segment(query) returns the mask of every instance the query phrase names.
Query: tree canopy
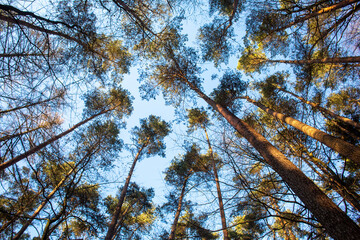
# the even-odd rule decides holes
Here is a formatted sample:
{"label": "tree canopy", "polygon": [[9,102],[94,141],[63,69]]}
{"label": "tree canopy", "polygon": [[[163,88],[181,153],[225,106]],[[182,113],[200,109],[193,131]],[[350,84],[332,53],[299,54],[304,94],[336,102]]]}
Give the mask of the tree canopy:
{"label": "tree canopy", "polygon": [[31,1],[2,1],[0,7],[0,234],[1,239],[264,239],[335,239],[339,240],[360,239],[360,6],[358,0],[272,0],[268,1],[224,0],[197,0],[193,1],[163,0],[71,0]]}

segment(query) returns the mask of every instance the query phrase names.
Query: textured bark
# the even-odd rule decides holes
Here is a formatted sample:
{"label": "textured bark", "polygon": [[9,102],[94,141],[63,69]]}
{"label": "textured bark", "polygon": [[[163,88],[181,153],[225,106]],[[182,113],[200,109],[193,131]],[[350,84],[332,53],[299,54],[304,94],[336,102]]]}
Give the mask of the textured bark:
{"label": "textured bark", "polygon": [[130,181],[132,175],[136,164],[138,160],[141,155],[143,150],[146,146],[144,143],[138,151],[137,154],[134,159],[132,165],[130,169],[123,188],[120,195],[119,201],[117,205],[113,216],[110,224],[109,225],[105,240],[111,240],[114,236],[116,232],[116,228],[118,220],[119,217],[121,213],[121,209],[125,199],[126,194]]}
{"label": "textured bark", "polygon": [[[329,166],[319,159],[315,157],[312,153],[308,151],[306,147],[300,143],[297,143],[296,146],[287,141],[287,144],[291,147],[292,151],[304,161],[323,181],[327,181],[336,192],[355,209],[360,213],[360,201],[359,203],[360,196],[350,188],[346,186],[346,185],[339,177]],[[314,167],[316,166],[321,172],[320,172]],[[304,152],[307,156],[302,156]]]}
{"label": "textured bark", "polygon": [[248,97],[244,97],[248,100],[247,101],[252,103],[269,114],[301,131],[305,134],[324,144],[335,151],[348,158],[355,162],[355,163],[360,164],[360,147],[351,144],[341,139],[332,136],[320,130],[303,123],[293,118],[280,113],[274,111],[266,107],[260,103],[253,100]]}
{"label": "textured bark", "polygon": [[331,117],[341,121],[354,127],[360,129],[360,123],[354,121],[348,118],[340,116],[329,110],[320,106],[320,105],[313,102],[307,100],[299,96],[292,92],[288,91],[281,87],[275,84],[273,85],[279,89],[279,90],[289,94],[293,96],[301,101],[306,104],[307,104],[323,113],[328,115],[331,116]]}
{"label": "textured bark", "polygon": [[173,240],[175,239],[175,235],[178,222],[182,208],[183,199],[185,194],[186,187],[188,179],[189,178],[186,178],[183,183],[179,199],[178,204],[177,210],[175,215],[174,220],[172,225],[171,230],[169,237],[169,240]]}
{"label": "textured bark", "polygon": [[335,239],[342,240],[355,240],[360,239],[360,227],[352,220],[331,200],[298,168],[267,140],[246,123],[238,118],[226,108],[216,103],[185,78],[183,79],[189,87],[193,90],[216,111],[224,117],[228,122],[231,125],[259,152],[264,159],[266,163],[270,165],[274,171],[278,173],[281,178],[285,181],[290,188],[299,198],[316,218],[323,226],[329,235]]}
{"label": "textured bark", "polygon": [[271,32],[275,32],[282,31],[295,25],[299,23],[303,22],[312,18],[315,17],[319,16],[326,13],[332,12],[336,10],[347,6],[358,2],[360,0],[344,0],[340,2],[325,8],[318,10],[320,11],[313,12],[302,17],[300,17],[296,18],[293,22],[291,22],[285,26],[284,26],[273,31]]}

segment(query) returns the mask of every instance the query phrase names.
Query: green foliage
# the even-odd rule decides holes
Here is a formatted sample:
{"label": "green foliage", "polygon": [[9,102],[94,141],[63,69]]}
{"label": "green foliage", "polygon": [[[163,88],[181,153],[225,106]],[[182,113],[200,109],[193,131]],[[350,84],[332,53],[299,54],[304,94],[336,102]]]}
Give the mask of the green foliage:
{"label": "green foliage", "polygon": [[247,84],[246,82],[241,80],[241,73],[229,70],[224,73],[224,74],[220,80],[220,82],[219,86],[215,89],[213,91],[210,95],[212,96],[215,102],[223,106],[227,107],[233,111],[237,111],[238,110],[238,106],[236,105],[237,101],[235,100],[239,99],[246,90],[247,88]]}
{"label": "green foliage", "polygon": [[280,54],[286,55],[289,50],[288,45],[289,44],[288,37],[286,31],[275,31],[279,28],[286,25],[290,22],[290,15],[287,13],[282,13],[281,11],[273,10],[273,7],[271,3],[264,3],[256,8],[252,9],[251,14],[246,21],[246,38],[245,45],[248,46],[249,45],[247,41],[260,44],[261,43],[263,49],[269,50],[272,56]]}
{"label": "green foliage", "polygon": [[[152,225],[156,218],[156,209],[152,203],[152,199],[154,196],[154,191],[151,187],[150,189],[140,188],[137,184],[133,183],[129,185],[128,190],[126,194],[126,199],[123,205],[122,210],[122,214],[119,221],[121,225],[120,232],[117,236],[116,240],[121,236],[125,236],[129,237],[133,236],[132,239],[137,238],[139,234],[150,229]],[[118,198],[109,196],[104,199],[104,205],[106,208],[108,213],[113,214],[115,210],[116,206],[118,202]]]}
{"label": "green foliage", "polygon": [[125,115],[130,115],[132,111],[132,100],[130,96],[128,91],[121,88],[112,88],[109,92],[105,92],[99,89],[96,89],[84,95],[86,110],[85,108],[84,115],[89,116],[94,115],[106,110],[111,109],[115,109],[116,114],[117,118],[121,119]]}
{"label": "green foliage", "polygon": [[246,1],[244,0],[209,0],[210,9],[209,10],[210,15],[214,14],[214,12],[219,11],[221,15],[225,15],[230,16],[233,14],[234,14],[234,8],[235,4],[238,4],[236,13],[240,13],[243,9],[243,6]]}
{"label": "green foliage", "polygon": [[255,87],[262,95],[265,99],[267,99],[276,98],[276,97],[278,93],[278,86],[281,87],[285,87],[286,80],[288,76],[288,74],[283,72],[278,72],[266,78],[264,81],[255,83]]}
{"label": "green foliage", "polygon": [[344,114],[351,117],[354,120],[359,122],[360,118],[360,106],[359,102],[360,96],[360,90],[354,87],[350,87],[342,90],[337,93],[331,93],[327,99],[327,107],[333,110],[334,111],[340,111]]}
{"label": "green foliage", "polygon": [[233,238],[237,239],[248,240],[260,238],[260,237],[264,230],[263,229],[264,226],[261,223],[257,222],[258,218],[258,213],[254,212],[253,213],[249,213],[244,215],[235,217],[234,222],[231,224],[236,224],[235,229],[234,231],[230,231],[230,236]]}
{"label": "green foliage", "polygon": [[146,119],[140,119],[140,127],[135,127],[132,131],[134,144],[139,148],[143,146],[146,148],[146,155],[149,156],[155,155],[157,154],[161,156],[166,156],[164,151],[166,146],[163,140],[170,132],[170,124],[162,120],[158,116],[151,115]]}
{"label": "green foliage", "polygon": [[128,49],[123,46],[122,41],[118,40],[113,40],[108,37],[104,36],[100,36],[95,39],[89,46],[90,50],[95,52],[94,57],[87,59],[87,68],[92,71],[98,76],[100,77],[108,72],[112,72],[113,78],[117,78],[116,81],[124,74],[128,73],[133,59]]}
{"label": "green foliage", "polygon": [[192,144],[190,148],[186,152],[183,156],[177,157],[173,159],[170,166],[166,169],[165,174],[165,181],[170,184],[178,187],[182,185],[184,181],[188,180],[191,175],[199,171],[202,167],[202,161],[199,148],[196,144]]}
{"label": "green foliage", "polygon": [[254,72],[258,72],[259,73],[266,64],[267,60],[266,56],[261,47],[259,47],[255,49],[251,47],[247,47],[242,53],[240,58],[238,62],[237,68],[238,70],[242,70],[248,75]]}
{"label": "green foliage", "polygon": [[218,239],[219,235],[216,233],[211,232],[209,229],[207,229],[203,226],[206,219],[206,216],[195,216],[195,214],[191,212],[187,211],[185,213],[180,219],[176,230],[175,237],[176,238],[187,239],[185,238],[204,239]]}
{"label": "green foliage", "polygon": [[231,45],[229,41],[231,39],[234,37],[234,33],[233,28],[228,27],[226,22],[221,19],[215,19],[212,23],[204,25],[200,29],[199,38],[202,42],[200,45],[202,52],[204,61],[213,61],[216,68],[222,63],[227,63],[229,58],[231,55],[233,47]]}
{"label": "green foliage", "polygon": [[189,132],[192,132],[198,129],[199,128],[203,129],[207,127],[210,123],[208,115],[206,111],[202,108],[192,108],[194,109],[189,109],[187,110],[188,114],[188,120],[189,124],[188,129]]}

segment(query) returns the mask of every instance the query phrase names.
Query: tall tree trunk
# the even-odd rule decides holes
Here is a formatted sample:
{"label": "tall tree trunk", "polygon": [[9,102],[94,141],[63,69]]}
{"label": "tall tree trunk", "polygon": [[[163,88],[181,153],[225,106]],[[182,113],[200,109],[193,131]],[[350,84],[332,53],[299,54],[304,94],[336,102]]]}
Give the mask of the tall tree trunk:
{"label": "tall tree trunk", "polygon": [[[295,154],[302,158],[309,167],[324,181],[328,181],[332,188],[346,201],[360,213],[360,201],[359,203],[360,196],[355,192],[346,186],[346,185],[332,169],[326,164],[319,159],[315,157],[312,153],[308,151],[306,147],[300,143],[297,143],[297,148],[291,143],[287,141],[289,145]],[[318,172],[313,165],[315,165],[322,173]],[[306,153],[307,157],[304,157],[302,153]]]}
{"label": "tall tree trunk", "polygon": [[265,62],[274,63],[278,63],[297,64],[311,64],[318,63],[329,64],[333,64],[338,63],[336,64],[351,63],[359,63],[360,61],[360,56],[355,56],[353,57],[338,57],[330,58],[314,59],[294,60],[276,60],[264,59]]}
{"label": "tall tree trunk", "polygon": [[305,16],[296,18],[296,19],[285,26],[279,28],[272,31],[273,32],[277,32],[282,31],[293,26],[297,24],[318,16],[327,13],[332,12],[336,10],[347,6],[358,2],[360,0],[344,0],[340,2],[324,8],[306,15]]}
{"label": "tall tree trunk", "polygon": [[332,136],[320,130],[303,123],[293,118],[280,113],[274,111],[258,102],[253,100],[248,97],[244,97],[248,102],[252,103],[269,114],[303,132],[303,133],[324,144],[335,151],[348,158],[355,162],[355,163],[360,164],[360,147],[351,144],[341,139]]}
{"label": "tall tree trunk", "polygon": [[[4,231],[7,227],[13,223],[19,218],[20,214],[24,213],[25,212],[27,207],[29,207],[26,205],[31,205],[32,203],[32,201],[29,201],[29,202],[15,213],[12,219],[3,224],[0,229],[0,233]],[[35,196],[35,198],[39,197],[39,196],[42,192],[43,191],[38,191]]]}
{"label": "tall tree trunk", "polygon": [[0,165],[0,172],[5,169],[15,164],[21,160],[35,153],[43,148],[47,146],[66,135],[70,133],[79,127],[83,125],[96,117],[104,114],[115,109],[115,107],[112,107],[112,108],[104,110],[99,113],[92,116],[78,123],[72,127],[67,130],[40,144],[32,148],[26,152],[8,161],[1,164]]}
{"label": "tall tree trunk", "polygon": [[141,155],[143,150],[146,146],[146,144],[143,144],[138,151],[134,159],[126,180],[126,181],[120,195],[119,201],[117,205],[110,224],[109,225],[105,240],[111,240],[114,236],[116,232],[116,227],[118,219],[120,215],[122,206],[124,202],[126,194],[130,181],[132,175],[136,164],[138,160]]}
{"label": "tall tree trunk", "polygon": [[222,196],[219,179],[214,156],[213,151],[208,134],[205,126],[203,126],[203,128],[205,132],[206,138],[210,152],[212,160],[212,163],[213,169],[217,192],[218,197],[219,207],[221,219],[223,235],[224,235],[224,240],[229,240],[229,237],[227,227],[225,214],[224,209]]}
{"label": "tall tree trunk", "polygon": [[216,111],[224,117],[243,137],[247,139],[252,146],[258,151],[267,163],[271,166],[273,170],[279,174],[281,178],[285,181],[292,190],[300,199],[315,217],[323,226],[332,238],[340,240],[356,240],[360,238],[360,228],[331,200],[298,168],[277,149],[260,134],[258,133],[246,123],[237,117],[226,108],[216,103],[201,91],[193,84],[185,78],[183,79],[192,90],[193,90],[207,103]]}
{"label": "tall tree trunk", "polygon": [[11,239],[15,240],[20,239],[20,238],[22,235],[39,213],[45,206],[50,200],[52,197],[58,190],[68,178],[75,170],[75,168],[72,168],[64,177],[56,186],[46,197],[45,199],[38,207],[34,212],[29,219],[22,227],[16,235]]}
{"label": "tall tree trunk", "polygon": [[64,33],[59,32],[41,27],[16,18],[4,15],[0,13],[0,20],[5,21],[9,23],[15,24],[26,27],[32,29],[36,31],[43,32],[43,33],[51,35],[55,35],[75,42],[82,46],[86,47],[86,44],[85,44],[80,40]]}
{"label": "tall tree trunk", "polygon": [[19,110],[24,108],[28,108],[36,105],[46,103],[58,98],[64,96],[64,93],[61,93],[51,98],[48,98],[48,99],[36,102],[27,104],[22,106],[17,107],[10,109],[0,111],[0,115],[3,114]]}
{"label": "tall tree trunk", "polygon": [[182,208],[183,199],[185,194],[186,186],[187,186],[188,176],[184,181],[182,187],[180,195],[178,202],[178,205],[176,213],[174,219],[171,229],[170,235],[169,236],[169,240],[173,240],[175,239],[175,235],[178,222]]}
{"label": "tall tree trunk", "polygon": [[281,91],[282,91],[291,95],[298,99],[304,103],[307,104],[323,113],[328,115],[332,117],[356,128],[360,129],[360,123],[358,123],[348,118],[340,116],[329,110],[320,106],[320,105],[313,102],[307,100],[296,94],[292,92],[288,91],[281,87],[276,84],[272,84]]}

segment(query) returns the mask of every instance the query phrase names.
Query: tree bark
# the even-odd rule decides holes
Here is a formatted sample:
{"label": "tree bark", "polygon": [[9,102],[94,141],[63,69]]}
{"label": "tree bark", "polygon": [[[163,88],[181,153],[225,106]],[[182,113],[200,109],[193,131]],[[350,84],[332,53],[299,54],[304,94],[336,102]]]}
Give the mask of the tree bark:
{"label": "tree bark", "polygon": [[272,168],[288,185],[292,190],[300,199],[315,217],[323,226],[330,236],[338,240],[356,240],[360,238],[360,228],[331,200],[298,168],[277,149],[260,134],[258,133],[246,123],[238,118],[226,108],[216,103],[201,91],[193,84],[185,78],[183,79],[192,90],[193,90],[207,103],[216,111],[224,117],[243,137],[247,139],[252,146],[259,152],[264,159]]}
{"label": "tree bark", "polygon": [[[305,161],[310,168],[320,176],[324,181],[328,181],[332,188],[346,201],[355,209],[360,213],[360,204],[359,200],[360,198],[358,194],[346,186],[346,185],[332,169],[326,164],[319,159],[315,157],[312,153],[307,150],[305,146],[298,142],[299,149],[297,150],[294,145],[288,142],[289,145],[294,152]],[[303,152],[309,157],[303,157],[299,151]],[[318,172],[315,168],[311,163],[315,165],[322,173]]]}
{"label": "tree bark", "polygon": [[115,107],[112,107],[112,108],[104,110],[99,113],[92,116],[78,123],[72,127],[67,130],[40,144],[32,148],[26,152],[8,161],[1,164],[0,165],[0,172],[5,169],[15,164],[21,160],[33,154],[52,143],[66,135],[70,133],[79,127],[83,125],[96,117],[106,113],[115,109]]}
{"label": "tree bark", "polygon": [[114,236],[116,232],[116,227],[118,219],[120,215],[122,206],[124,202],[126,194],[130,181],[132,175],[136,164],[138,160],[141,155],[143,150],[146,146],[146,144],[143,144],[138,151],[134,159],[126,180],[125,184],[121,192],[118,204],[117,205],[111,222],[109,225],[105,240],[111,240]]}
{"label": "tree bark", "polygon": [[339,57],[329,58],[315,59],[295,60],[270,60],[266,59],[265,61],[267,62],[274,63],[278,63],[297,64],[312,64],[317,63],[330,64],[339,63],[337,64],[346,63],[359,63],[360,61],[360,56],[354,56],[352,57]]}
{"label": "tree bark", "polygon": [[223,235],[224,235],[224,240],[229,240],[229,237],[227,227],[225,214],[224,209],[222,196],[219,179],[214,157],[212,148],[209,137],[207,131],[205,127],[203,127],[203,128],[205,132],[206,138],[210,152],[212,160],[213,171],[214,173],[214,178],[216,185],[217,193],[218,197],[219,207],[221,219]]}
{"label": "tree bark", "polygon": [[279,28],[272,31],[273,32],[277,32],[282,31],[299,23],[320,15],[327,13],[332,12],[336,10],[347,6],[355,3],[359,1],[360,0],[344,0],[340,2],[325,8],[318,10],[320,11],[313,12],[302,17],[296,18],[296,19],[285,26]]}
{"label": "tree bark", "polygon": [[173,240],[175,239],[175,235],[178,222],[182,208],[183,199],[185,194],[186,187],[188,179],[188,176],[184,181],[182,187],[178,203],[177,211],[176,212],[169,237],[169,240]]}
{"label": "tree bark", "polygon": [[288,91],[281,87],[275,84],[273,85],[279,89],[279,90],[289,94],[293,96],[298,99],[304,103],[309,105],[314,108],[325,114],[327,114],[332,117],[343,122],[356,128],[360,129],[360,123],[358,123],[348,118],[340,116],[329,110],[325,108],[320,106],[320,105],[307,100],[299,96],[292,92]]}
{"label": "tree bark", "polygon": [[60,94],[55,96],[51,98],[33,103],[32,103],[25,105],[17,107],[10,109],[0,111],[0,115],[2,114],[11,112],[19,110],[24,108],[28,108],[36,105],[46,103],[51,101],[57,98],[64,96],[64,94],[62,93]]}
{"label": "tree bark", "polygon": [[38,207],[31,216],[29,220],[25,223],[19,231],[12,239],[14,240],[18,240],[36,217],[39,213],[45,206],[50,200],[52,197],[58,190],[72,173],[74,172],[75,168],[72,168],[65,176],[56,186],[46,197],[46,198]]}
{"label": "tree bark", "polygon": [[246,96],[245,99],[249,102],[253,104],[281,121],[286,123],[303,132],[303,133],[324,144],[335,151],[348,158],[355,162],[355,163],[360,164],[360,147],[358,147],[340,139],[332,136],[322,131],[301,122],[295,119],[280,113],[274,111],[258,102],[253,100]]}

